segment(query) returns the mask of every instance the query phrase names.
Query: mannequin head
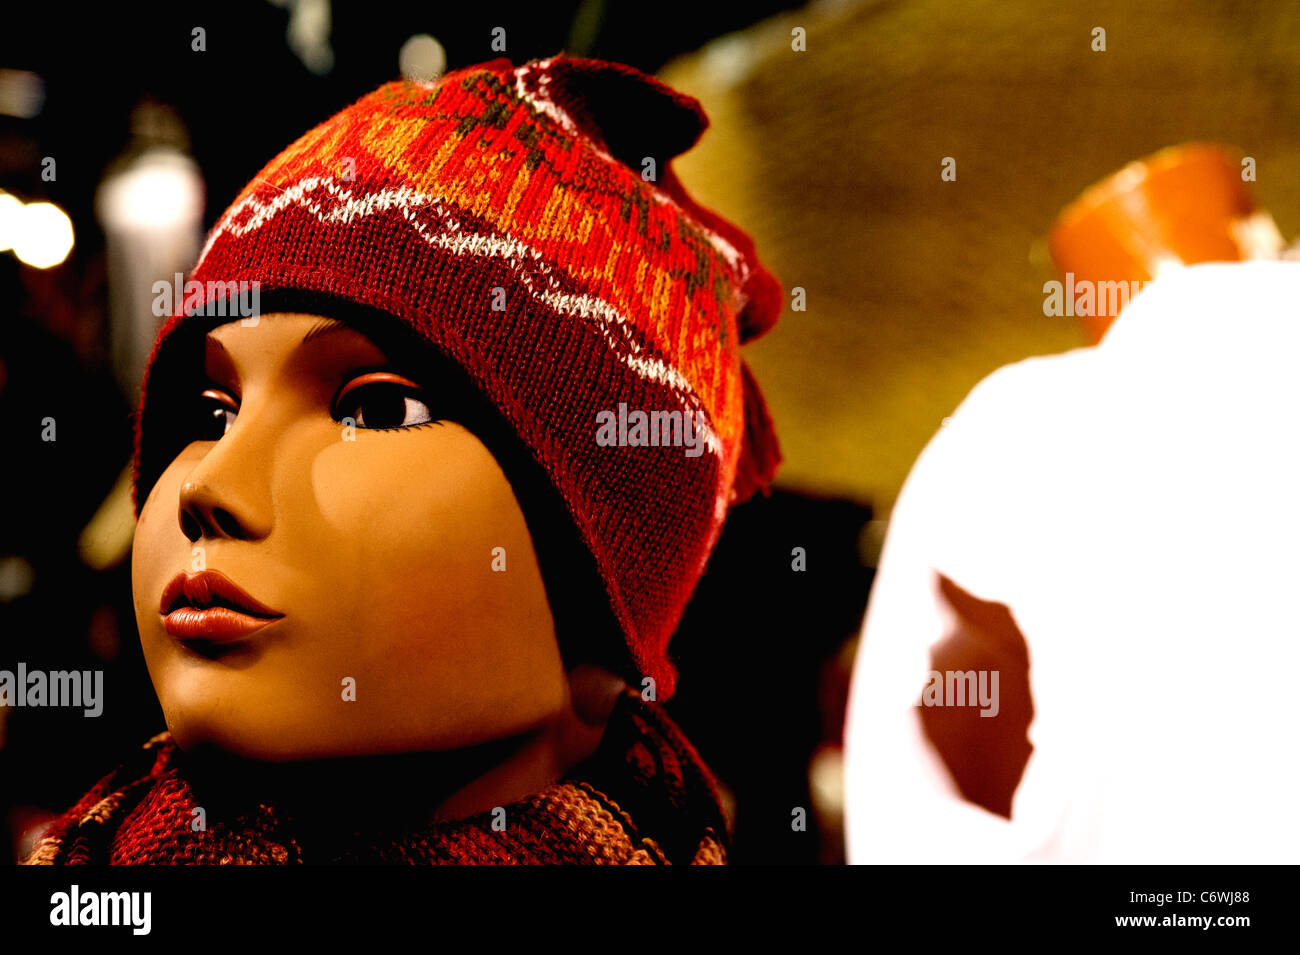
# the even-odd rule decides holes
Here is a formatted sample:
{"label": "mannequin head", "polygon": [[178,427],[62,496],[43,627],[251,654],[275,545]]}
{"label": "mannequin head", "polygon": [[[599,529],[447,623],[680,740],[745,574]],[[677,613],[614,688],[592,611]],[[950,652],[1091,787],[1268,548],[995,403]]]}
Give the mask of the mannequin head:
{"label": "mannequin head", "polygon": [[[551,740],[550,771],[581,758],[596,744],[621,682],[605,670],[564,659],[528,520],[502,465],[475,429],[482,412],[457,370],[430,353],[381,342],[352,325],[319,315],[281,312],[217,326],[208,332],[174,379],[189,431],[166,437],[178,451],[141,506],[132,567],[135,608],[146,660],[170,730],[180,746],[270,761],[458,749],[527,735]],[[168,634],[161,605],[164,589],[178,572],[218,571],[280,617],[243,638],[224,642]]]}

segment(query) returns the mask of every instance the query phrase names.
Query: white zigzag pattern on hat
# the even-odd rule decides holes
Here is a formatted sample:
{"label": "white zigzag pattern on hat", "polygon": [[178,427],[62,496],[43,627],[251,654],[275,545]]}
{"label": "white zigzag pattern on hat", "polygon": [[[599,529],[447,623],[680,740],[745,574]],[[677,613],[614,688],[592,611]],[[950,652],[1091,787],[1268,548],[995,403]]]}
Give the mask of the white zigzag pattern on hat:
{"label": "white zigzag pattern on hat", "polygon": [[[619,359],[640,377],[671,388],[687,412],[705,411],[704,441],[712,454],[722,460],[721,442],[698,396],[680,372],[663,360],[643,355],[629,328],[628,320],[610,303],[597,296],[564,292],[553,269],[544,260],[539,251],[508,235],[464,233],[462,224],[439,197],[402,186],[359,195],[326,177],[310,177],[297,181],[266,202],[251,194],[230,208],[213,228],[198,258],[196,272],[221,234],[241,237],[260,228],[288,206],[301,207],[323,223],[348,224],[356,219],[396,208],[427,244],[453,253],[502,259],[518,273],[528,293],[560,314],[591,320]],[[415,212],[420,209],[430,210],[440,231],[434,234]],[[318,189],[328,194],[328,203],[316,200]],[[725,512],[725,492],[719,491],[720,508]]]}

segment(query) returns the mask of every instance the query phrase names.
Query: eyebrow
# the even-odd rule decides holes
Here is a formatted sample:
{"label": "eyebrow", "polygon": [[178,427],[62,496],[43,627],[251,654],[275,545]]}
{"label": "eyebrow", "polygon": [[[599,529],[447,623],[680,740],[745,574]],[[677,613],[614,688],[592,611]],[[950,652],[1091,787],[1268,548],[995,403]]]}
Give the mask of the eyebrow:
{"label": "eyebrow", "polygon": [[[297,347],[300,348],[308,342],[336,332],[354,330],[353,326],[337,319],[323,318],[304,335]],[[210,332],[203,337],[204,346],[213,346],[217,354],[216,360],[226,362],[231,374],[237,379],[239,374],[231,367],[233,361],[226,346]],[[367,366],[368,371],[389,370],[413,376],[417,373],[412,370],[403,373],[402,368],[407,364],[408,356],[396,359],[386,356],[384,360],[372,367]],[[220,373],[208,376],[215,383],[222,384]],[[209,351],[205,354],[204,363],[205,367],[213,352]],[[383,345],[374,344],[383,351]]]}
{"label": "eyebrow", "polygon": [[300,345],[329,333],[346,329],[350,327],[337,319],[324,319],[307,332],[301,340]]}
{"label": "eyebrow", "polygon": [[[336,319],[324,319],[309,330],[300,341],[300,346],[319,337],[338,331],[347,330],[350,326]],[[208,333],[205,337],[205,341],[214,345],[223,352],[227,351],[223,343]]]}

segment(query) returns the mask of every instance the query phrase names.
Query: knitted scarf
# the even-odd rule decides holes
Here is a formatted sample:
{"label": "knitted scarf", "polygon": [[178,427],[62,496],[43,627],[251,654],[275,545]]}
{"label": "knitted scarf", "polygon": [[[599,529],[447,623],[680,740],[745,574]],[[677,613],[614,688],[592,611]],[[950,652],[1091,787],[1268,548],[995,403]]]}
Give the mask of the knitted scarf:
{"label": "knitted scarf", "polygon": [[628,691],[618,702],[597,752],[562,781],[518,802],[453,822],[426,823],[410,828],[380,818],[366,827],[317,820],[260,802],[224,812],[199,797],[195,779],[186,774],[186,756],[164,732],[98,783],[43,834],[24,864],[726,864],[726,828],[715,781],[691,744],[657,704],[644,702],[636,691]]}

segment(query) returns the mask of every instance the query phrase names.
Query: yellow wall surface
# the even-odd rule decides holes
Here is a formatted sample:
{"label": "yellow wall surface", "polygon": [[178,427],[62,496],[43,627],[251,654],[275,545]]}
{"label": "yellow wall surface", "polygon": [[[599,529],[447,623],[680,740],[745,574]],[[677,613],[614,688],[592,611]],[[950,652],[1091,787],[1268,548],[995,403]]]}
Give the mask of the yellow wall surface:
{"label": "yellow wall surface", "polygon": [[[1281,2],[1035,4],[1002,0],[899,0],[864,4],[821,3],[770,20],[668,64],[660,77],[702,101],[713,125],[674,167],[695,196],[752,231],[764,258],[786,287],[806,288],[807,311],[787,310],[774,330],[746,350],[778,424],[786,459],[780,480],[784,486],[866,499],[885,516],[915,457],[942,421],[981,378],[1006,362],[1083,345],[1076,318],[1044,316],[1043,283],[1056,277],[1044,243],[1055,214],[1086,187],[1136,158],[1181,141],[1220,141],[1257,160],[1256,196],[1290,239],[1300,231],[1300,4]],[[956,182],[940,180],[943,157],[956,159]],[[806,30],[806,52],[791,49],[796,27]],[[1105,29],[1105,51],[1094,50],[1096,26]]]}

